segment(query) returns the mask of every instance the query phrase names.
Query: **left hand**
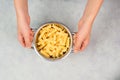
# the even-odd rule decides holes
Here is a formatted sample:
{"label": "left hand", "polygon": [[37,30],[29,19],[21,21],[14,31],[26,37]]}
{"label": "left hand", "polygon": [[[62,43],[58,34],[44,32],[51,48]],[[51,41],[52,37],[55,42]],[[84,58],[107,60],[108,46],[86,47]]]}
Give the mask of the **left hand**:
{"label": "left hand", "polygon": [[90,36],[92,24],[92,22],[86,21],[84,21],[81,19],[78,24],[78,31],[74,36],[74,51],[75,53],[79,51],[83,51],[87,46],[90,40]]}

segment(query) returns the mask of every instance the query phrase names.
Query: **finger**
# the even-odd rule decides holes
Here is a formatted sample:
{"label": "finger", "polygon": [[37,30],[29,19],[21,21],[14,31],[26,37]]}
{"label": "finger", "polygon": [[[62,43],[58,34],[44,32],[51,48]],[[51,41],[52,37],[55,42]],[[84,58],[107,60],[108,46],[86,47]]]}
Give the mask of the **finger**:
{"label": "finger", "polygon": [[79,51],[80,51],[80,46],[81,48],[82,41],[78,35],[75,40],[74,51],[75,53]]}
{"label": "finger", "polygon": [[85,50],[85,49],[89,43],[89,36],[83,43],[82,47],[80,49],[81,51]]}
{"label": "finger", "polygon": [[83,51],[85,48],[85,43],[84,41],[81,45],[80,50],[81,51]]}
{"label": "finger", "polygon": [[31,42],[30,35],[25,35],[24,39],[25,37],[25,43],[27,48],[31,48]]}
{"label": "finger", "polygon": [[30,35],[33,36],[34,36],[34,32],[32,31],[30,31]]}
{"label": "finger", "polygon": [[30,40],[32,43],[33,39],[33,36],[30,36]]}
{"label": "finger", "polygon": [[25,42],[23,36],[20,34],[18,34],[18,39],[20,43],[24,48],[25,46]]}
{"label": "finger", "polygon": [[25,43],[27,48],[31,48],[31,46],[33,38],[34,33],[33,32],[30,28],[29,31],[29,33],[25,35]]}

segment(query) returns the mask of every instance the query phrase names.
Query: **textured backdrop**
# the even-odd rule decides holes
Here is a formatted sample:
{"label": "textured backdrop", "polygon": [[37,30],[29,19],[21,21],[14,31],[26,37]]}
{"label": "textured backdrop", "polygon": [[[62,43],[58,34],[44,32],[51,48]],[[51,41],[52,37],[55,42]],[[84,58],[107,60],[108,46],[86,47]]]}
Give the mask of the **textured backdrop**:
{"label": "textured backdrop", "polygon": [[[59,62],[50,62],[45,60],[36,54],[34,50],[21,47],[17,39],[16,17],[13,4],[13,0],[0,0],[0,80],[120,80],[120,4],[120,0],[105,0],[103,5],[93,25],[90,44],[89,45],[85,51],[78,54],[71,53],[66,59],[58,61]],[[37,28],[42,24],[46,22],[53,21],[61,22],[62,23],[66,25],[70,28],[71,32],[77,31],[77,25],[78,21],[82,15],[87,0],[29,0],[29,10],[31,18],[31,27],[33,28]]]}

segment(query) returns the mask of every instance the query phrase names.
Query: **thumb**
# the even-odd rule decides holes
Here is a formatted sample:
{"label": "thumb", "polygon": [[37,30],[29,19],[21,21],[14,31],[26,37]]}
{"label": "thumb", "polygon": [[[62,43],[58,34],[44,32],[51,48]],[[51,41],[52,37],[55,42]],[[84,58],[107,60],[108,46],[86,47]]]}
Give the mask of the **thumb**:
{"label": "thumb", "polygon": [[76,54],[79,50],[80,52],[81,43],[82,45],[82,39],[81,41],[80,36],[77,36],[77,33],[74,38],[74,51]]}

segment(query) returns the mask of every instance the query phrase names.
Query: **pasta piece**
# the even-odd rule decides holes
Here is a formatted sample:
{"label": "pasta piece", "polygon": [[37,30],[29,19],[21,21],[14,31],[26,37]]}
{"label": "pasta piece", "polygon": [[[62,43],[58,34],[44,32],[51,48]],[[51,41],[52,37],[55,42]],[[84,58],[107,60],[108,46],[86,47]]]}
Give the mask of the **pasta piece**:
{"label": "pasta piece", "polygon": [[50,57],[49,54],[48,54],[43,50],[39,51],[41,52],[41,54],[48,58]]}
{"label": "pasta piece", "polygon": [[70,38],[68,36],[66,43],[66,47],[69,48],[70,40]]}

